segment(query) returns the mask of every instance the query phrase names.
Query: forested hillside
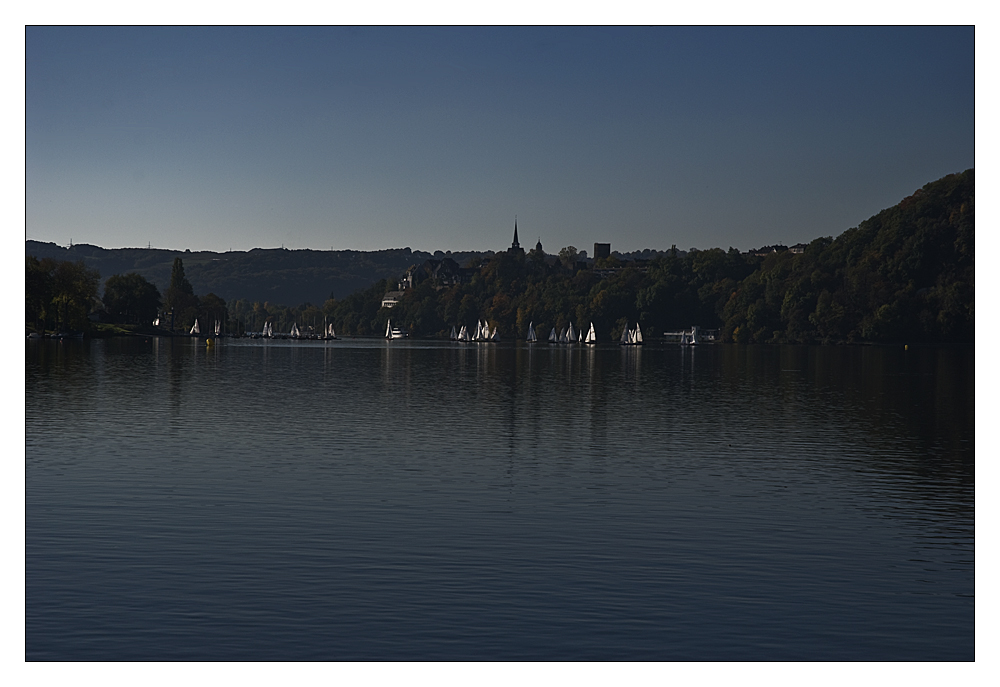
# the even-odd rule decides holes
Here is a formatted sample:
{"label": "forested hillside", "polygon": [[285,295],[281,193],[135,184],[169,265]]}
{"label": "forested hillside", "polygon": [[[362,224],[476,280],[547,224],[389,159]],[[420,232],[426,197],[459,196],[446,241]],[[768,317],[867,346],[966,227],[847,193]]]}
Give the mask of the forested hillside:
{"label": "forested hillside", "polygon": [[972,342],[974,333],[974,170],[932,182],[897,204],[835,238],[817,238],[800,254],[785,250],[761,257],[718,249],[670,254],[647,261],[597,261],[593,269],[572,259],[549,264],[541,254],[499,254],[488,260],[470,283],[443,287],[429,278],[417,282],[393,309],[380,308],[381,296],[394,282],[382,282],[340,301],[326,303],[323,310],[343,332],[374,333],[384,330],[386,318],[418,335],[443,335],[453,326],[473,327],[478,319],[486,319],[506,337],[523,337],[531,321],[540,333],[572,323],[585,330],[593,320],[602,341],[616,337],[626,322],[640,322],[649,335],[694,324],[720,328],[723,340],[742,342]]}

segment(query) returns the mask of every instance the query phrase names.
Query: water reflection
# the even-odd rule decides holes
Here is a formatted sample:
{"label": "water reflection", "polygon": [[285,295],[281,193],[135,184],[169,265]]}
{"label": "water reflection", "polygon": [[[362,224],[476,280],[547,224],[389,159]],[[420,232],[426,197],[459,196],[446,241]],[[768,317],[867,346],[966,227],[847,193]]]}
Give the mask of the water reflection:
{"label": "water reflection", "polygon": [[206,657],[854,659],[971,658],[974,634],[974,357],[972,349],[926,349],[712,346],[568,346],[357,340],[326,342],[221,342],[211,348],[189,340],[115,340],[71,343],[29,342],[26,353],[26,653],[35,658],[202,658]]}

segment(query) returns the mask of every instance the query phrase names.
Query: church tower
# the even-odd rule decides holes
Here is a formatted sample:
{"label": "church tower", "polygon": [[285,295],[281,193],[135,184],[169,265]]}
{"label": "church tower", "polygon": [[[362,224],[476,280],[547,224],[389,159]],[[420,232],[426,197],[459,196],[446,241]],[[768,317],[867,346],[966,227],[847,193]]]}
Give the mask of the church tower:
{"label": "church tower", "polygon": [[519,253],[523,255],[525,251],[520,247],[518,238],[517,221],[515,217],[515,223],[513,241],[511,246],[507,252],[513,254]]}

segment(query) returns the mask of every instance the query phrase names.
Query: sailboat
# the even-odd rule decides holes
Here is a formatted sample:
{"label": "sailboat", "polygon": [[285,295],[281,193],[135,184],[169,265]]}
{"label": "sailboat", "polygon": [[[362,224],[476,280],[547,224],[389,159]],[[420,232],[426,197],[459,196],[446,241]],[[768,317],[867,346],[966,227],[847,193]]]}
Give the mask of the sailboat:
{"label": "sailboat", "polygon": [[499,341],[498,329],[495,325],[494,327],[491,334],[489,339],[491,342],[495,342]]}
{"label": "sailboat", "polygon": [[215,336],[218,337],[220,336],[221,328],[221,324],[219,320],[215,320],[214,330],[215,332]]}
{"label": "sailboat", "polygon": [[596,335],[593,323],[591,322],[589,331],[588,331],[585,340],[584,338],[584,343],[591,344],[596,344]]}
{"label": "sailboat", "polygon": [[583,333],[581,329],[578,333],[577,342],[578,343],[583,343]]}
{"label": "sailboat", "polygon": [[296,323],[293,323],[292,327],[290,331],[290,337],[293,338],[298,338],[300,337],[300,333]]}
{"label": "sailboat", "polygon": [[199,323],[197,318],[196,318],[192,327],[189,333],[192,335],[200,335],[200,328]]}
{"label": "sailboat", "polygon": [[455,341],[458,340],[458,335],[454,326],[452,326],[451,330],[450,337],[449,337],[451,341]]}
{"label": "sailboat", "polygon": [[332,340],[337,339],[333,323],[329,323],[328,328],[326,334],[326,338]]}
{"label": "sailboat", "polygon": [[465,325],[462,325],[457,337],[457,340],[464,343],[469,342],[470,339],[468,331]]}
{"label": "sailboat", "polygon": [[548,343],[558,343],[559,340],[555,328],[553,327],[550,332],[548,339]]}
{"label": "sailboat", "polygon": [[561,343],[568,343],[567,330],[564,328],[561,332],[558,338],[558,342]]}
{"label": "sailboat", "polygon": [[571,321],[567,331],[565,343],[574,343],[577,339],[577,333],[574,328]]}
{"label": "sailboat", "polygon": [[533,321],[529,323],[528,335],[527,333],[527,339],[526,339],[528,343],[537,343],[537,337],[535,331],[533,327]]}

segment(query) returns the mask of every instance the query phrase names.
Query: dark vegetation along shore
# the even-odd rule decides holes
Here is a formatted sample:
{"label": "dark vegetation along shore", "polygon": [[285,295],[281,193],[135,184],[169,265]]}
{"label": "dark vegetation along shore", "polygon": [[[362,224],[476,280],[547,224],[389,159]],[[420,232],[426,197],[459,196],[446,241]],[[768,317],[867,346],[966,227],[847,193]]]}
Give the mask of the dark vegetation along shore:
{"label": "dark vegetation along shore", "polygon": [[[612,341],[627,323],[640,322],[648,337],[693,325],[720,330],[721,340],[741,343],[878,342],[972,343],[974,336],[974,169],[933,181],[899,203],[838,236],[815,239],[800,252],[780,249],[760,255],[720,249],[662,252],[643,260],[617,254],[587,262],[570,245],[554,257],[538,250],[454,255],[391,251],[351,253],[354,267],[381,260],[382,279],[345,297],[328,289],[321,305],[279,306],[252,293],[269,290],[267,278],[255,272],[256,286],[241,293],[224,289],[198,297],[185,272],[195,254],[170,252],[170,280],[158,276],[162,289],[135,269],[112,275],[105,284],[103,299],[96,299],[100,278],[93,260],[64,261],[49,253],[33,255],[32,247],[54,245],[27,241],[27,328],[87,330],[95,319],[137,331],[148,331],[154,318],[172,310],[175,329],[187,329],[197,316],[203,324],[219,318],[227,332],[259,331],[268,320],[275,332],[333,323],[339,334],[376,335],[384,331],[387,318],[415,336],[445,336],[452,326],[473,328],[478,320],[485,319],[505,338],[524,338],[530,321],[540,333],[570,324],[585,330],[593,320],[601,340]],[[307,281],[318,251],[280,251],[286,281]],[[195,259],[199,276],[227,270],[227,263],[212,257],[206,267],[202,258]],[[395,291],[394,307],[382,307],[386,293]],[[329,284],[335,269],[327,266],[323,284]],[[309,252],[297,268],[294,257]]]}

